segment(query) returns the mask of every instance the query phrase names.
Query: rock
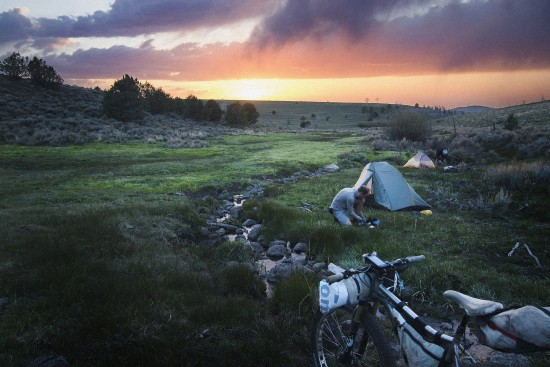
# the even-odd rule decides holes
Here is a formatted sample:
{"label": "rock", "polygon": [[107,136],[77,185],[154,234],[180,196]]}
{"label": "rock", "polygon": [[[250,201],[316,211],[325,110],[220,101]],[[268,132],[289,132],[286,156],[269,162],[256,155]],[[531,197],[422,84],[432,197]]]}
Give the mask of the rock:
{"label": "rock", "polygon": [[[285,256],[286,252],[286,246],[279,244],[275,244],[277,245],[270,246],[267,251],[267,256],[271,258],[281,258]],[[271,241],[274,242],[276,241]]]}
{"label": "rock", "polygon": [[315,263],[312,267],[312,269],[316,272],[320,272],[325,270],[326,268],[326,267],[325,263]]}
{"label": "rock", "polygon": [[258,223],[256,221],[251,219],[248,219],[246,220],[242,223],[243,228],[244,227],[251,227],[256,224]]}
{"label": "rock", "polygon": [[282,263],[278,264],[272,269],[267,273],[266,277],[268,282],[271,283],[275,283],[280,281],[289,277],[292,271],[296,269],[296,265],[287,263]]}
{"label": "rock", "polygon": [[275,240],[270,242],[269,243],[268,248],[270,248],[274,246],[282,246],[286,248],[286,241],[280,240]]}
{"label": "rock", "polygon": [[209,222],[208,225],[212,227],[218,227],[226,230],[232,233],[236,233],[236,232],[239,227],[237,227],[237,226],[224,223],[213,222]]}
{"label": "rock", "polygon": [[257,224],[253,225],[249,232],[248,236],[249,240],[254,241],[255,241],[258,239],[259,233],[262,227],[262,225],[260,224]]}
{"label": "rock", "polygon": [[237,235],[234,239],[234,241],[239,242],[246,242],[247,240],[247,239],[244,235],[240,234],[241,235]]}
{"label": "rock", "polygon": [[254,252],[257,256],[261,255],[264,253],[264,249],[261,245],[260,243],[256,242],[250,242],[250,246]]}
{"label": "rock", "polygon": [[240,214],[242,210],[242,206],[235,206],[229,210],[229,213],[232,218],[239,218]]}
{"label": "rock", "polygon": [[299,242],[299,243],[296,244],[293,249],[294,252],[299,254],[307,251],[307,245],[304,243]]}
{"label": "rock", "polygon": [[273,267],[267,274],[266,278],[269,283],[276,283],[280,281],[289,277],[292,272],[297,270],[307,272],[311,272],[311,270],[304,266],[297,265],[292,263],[282,262]]}
{"label": "rock", "polygon": [[319,171],[326,173],[333,173],[339,170],[339,166],[338,166],[335,164],[329,164],[320,169]]}
{"label": "rock", "polygon": [[305,266],[307,263],[307,258],[305,254],[299,254],[301,255],[296,255],[292,257],[293,263],[297,265],[300,265]]}

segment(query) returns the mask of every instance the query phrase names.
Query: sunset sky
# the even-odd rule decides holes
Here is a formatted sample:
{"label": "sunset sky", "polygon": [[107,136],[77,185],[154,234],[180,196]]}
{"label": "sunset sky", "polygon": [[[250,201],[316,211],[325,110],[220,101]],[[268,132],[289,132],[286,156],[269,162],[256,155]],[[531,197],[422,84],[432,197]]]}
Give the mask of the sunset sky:
{"label": "sunset sky", "polygon": [[550,0],[220,0],[0,0],[0,56],[2,60],[15,51],[25,56],[42,58],[64,78],[66,84],[106,88],[126,74],[159,87],[174,97],[192,94],[202,99],[252,99],[416,104],[449,108],[471,105],[498,107],[550,99]]}

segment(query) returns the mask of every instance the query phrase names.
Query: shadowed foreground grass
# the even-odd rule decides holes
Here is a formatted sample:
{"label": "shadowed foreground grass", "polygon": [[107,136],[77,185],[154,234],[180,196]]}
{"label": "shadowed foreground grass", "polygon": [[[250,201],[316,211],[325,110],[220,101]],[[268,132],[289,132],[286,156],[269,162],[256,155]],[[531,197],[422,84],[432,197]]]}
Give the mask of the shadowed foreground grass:
{"label": "shadowed foreground grass", "polygon": [[[298,170],[312,171],[334,161],[345,168],[337,173],[284,185],[273,183],[266,190],[266,199],[245,202],[245,215],[264,222],[266,238],[307,243],[313,261],[333,261],[346,266],[357,266],[362,253],[375,250],[385,259],[425,253],[429,261],[408,273],[406,279],[417,290],[417,306],[442,313],[446,307],[440,295],[447,287],[508,303],[548,304],[548,227],[543,216],[533,220],[526,211],[514,212],[528,198],[534,208],[544,207],[548,193],[536,191],[522,194],[512,190],[510,209],[497,213],[488,209],[496,190],[483,180],[482,170],[449,175],[440,171],[405,171],[406,179],[435,209],[431,217],[369,209],[366,214],[381,219],[383,225],[373,230],[362,227],[345,228],[335,225],[325,209],[340,187],[353,185],[364,163],[384,157],[398,161],[402,155],[392,151],[378,154],[364,146],[363,137],[324,134],[233,136],[211,141],[208,147],[193,149],[166,149],[160,145],[139,143],[49,147],[0,146],[0,297],[4,306],[0,309],[0,365],[24,366],[35,357],[54,354],[65,356],[73,366],[179,366],[240,365],[244,366],[309,365],[311,361],[306,329],[316,303],[316,278],[308,273],[297,273],[277,287],[273,299],[264,299],[262,283],[245,270],[244,264],[253,262],[249,249],[238,243],[228,243],[215,248],[199,246],[200,227],[206,224],[203,214],[217,204],[215,197],[226,189],[237,190],[254,183],[268,184],[265,178],[290,175]],[[540,270],[524,251],[510,258],[507,254],[516,242],[528,243],[545,268]],[[464,208],[444,199],[439,187],[445,187],[447,196],[473,203]],[[312,213],[298,209],[304,202],[313,206]],[[226,268],[230,260],[241,262],[242,266]]]}

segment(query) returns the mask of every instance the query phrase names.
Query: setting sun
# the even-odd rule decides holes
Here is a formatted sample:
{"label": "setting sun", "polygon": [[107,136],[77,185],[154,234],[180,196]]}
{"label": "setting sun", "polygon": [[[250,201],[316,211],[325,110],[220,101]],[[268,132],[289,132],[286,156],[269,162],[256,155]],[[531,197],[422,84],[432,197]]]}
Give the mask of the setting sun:
{"label": "setting sun", "polygon": [[271,93],[268,87],[264,81],[260,80],[239,80],[234,82],[233,91],[233,95],[235,99],[248,100],[259,100],[268,98]]}

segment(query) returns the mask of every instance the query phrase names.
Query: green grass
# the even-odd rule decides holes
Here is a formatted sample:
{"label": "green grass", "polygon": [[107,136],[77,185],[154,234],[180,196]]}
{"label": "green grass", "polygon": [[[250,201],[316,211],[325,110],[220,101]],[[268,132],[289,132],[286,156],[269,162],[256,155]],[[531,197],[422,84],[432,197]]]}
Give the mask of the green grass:
{"label": "green grass", "polygon": [[[312,261],[332,261],[345,266],[358,266],[361,254],[375,250],[386,259],[425,253],[429,260],[409,272],[405,277],[419,295],[415,305],[434,313],[446,309],[440,293],[448,287],[507,303],[531,303],[547,306],[550,294],[547,288],[550,253],[546,246],[549,230],[543,217],[532,218],[528,215],[546,201],[547,192],[530,192],[531,208],[516,213],[525,198],[513,189],[511,209],[499,216],[481,206],[462,207],[436,196],[440,186],[462,202],[495,195],[495,188],[483,178],[486,167],[449,175],[440,170],[425,171],[401,170],[409,182],[435,208],[432,216],[367,209],[364,213],[383,222],[377,230],[363,227],[344,228],[334,223],[326,209],[335,194],[343,187],[353,185],[365,163],[372,160],[387,160],[402,164],[408,156],[400,152],[372,152],[364,135],[333,133],[237,135],[212,138],[207,147],[170,149],[159,143],[96,143],[76,146],[48,147],[0,146],[0,295],[8,304],[0,313],[0,365],[23,366],[38,355],[63,354],[74,366],[177,366],[195,363],[205,365],[306,365],[311,362],[306,327],[315,306],[316,290],[315,275],[296,273],[279,287],[269,302],[262,297],[263,286],[242,264],[253,262],[250,251],[235,243],[212,248],[199,245],[200,227],[206,224],[204,214],[217,205],[214,196],[227,189],[234,193],[255,182],[266,185],[266,199],[246,201],[245,215],[263,221],[266,238],[308,243]],[[288,176],[299,170],[313,171],[334,161],[343,168],[339,172],[284,185],[267,179]],[[545,268],[540,270],[524,250],[509,258],[507,254],[516,242],[528,243]],[[305,202],[314,208],[310,213],[299,209]],[[238,261],[242,265],[225,268],[228,261]]]}

